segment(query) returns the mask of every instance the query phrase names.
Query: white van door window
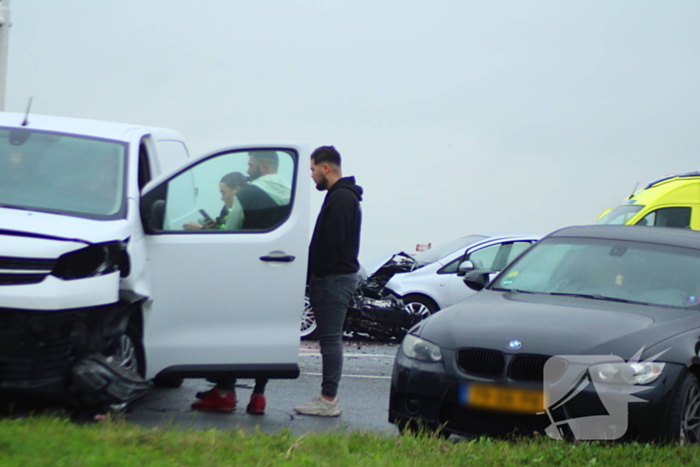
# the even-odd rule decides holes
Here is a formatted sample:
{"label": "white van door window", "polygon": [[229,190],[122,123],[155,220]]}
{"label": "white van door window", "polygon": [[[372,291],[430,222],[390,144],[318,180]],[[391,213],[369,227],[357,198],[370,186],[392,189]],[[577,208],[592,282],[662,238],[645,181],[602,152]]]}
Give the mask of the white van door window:
{"label": "white van door window", "polygon": [[282,224],[290,212],[294,171],[294,154],[281,150],[256,150],[222,154],[207,160],[175,177],[168,185],[165,209],[164,231],[183,231],[203,233],[228,233],[244,231],[270,231]]}

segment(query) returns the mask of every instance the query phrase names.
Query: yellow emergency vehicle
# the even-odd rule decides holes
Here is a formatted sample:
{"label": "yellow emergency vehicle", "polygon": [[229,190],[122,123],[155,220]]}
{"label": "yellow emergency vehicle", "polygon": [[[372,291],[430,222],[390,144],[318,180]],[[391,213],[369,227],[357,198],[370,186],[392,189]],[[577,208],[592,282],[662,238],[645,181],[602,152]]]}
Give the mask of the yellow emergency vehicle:
{"label": "yellow emergency vehicle", "polygon": [[619,205],[602,213],[596,224],[616,224],[658,226],[688,228],[695,230],[700,230],[700,172],[692,172],[687,174],[672,175],[653,181],[643,188],[634,192],[629,198]]}

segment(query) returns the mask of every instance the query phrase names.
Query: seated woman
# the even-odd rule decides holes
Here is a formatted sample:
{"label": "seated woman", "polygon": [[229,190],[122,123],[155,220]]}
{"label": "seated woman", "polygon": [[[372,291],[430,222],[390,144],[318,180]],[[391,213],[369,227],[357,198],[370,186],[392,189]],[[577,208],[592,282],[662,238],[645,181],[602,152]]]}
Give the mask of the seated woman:
{"label": "seated woman", "polygon": [[221,229],[226,227],[229,214],[232,211],[240,210],[240,203],[236,195],[239,191],[248,185],[246,176],[239,172],[232,172],[225,175],[221,180],[219,184],[219,190],[221,194],[221,199],[224,203],[220,215],[214,220],[207,220],[202,224],[195,222],[189,222],[183,225],[185,230]]}

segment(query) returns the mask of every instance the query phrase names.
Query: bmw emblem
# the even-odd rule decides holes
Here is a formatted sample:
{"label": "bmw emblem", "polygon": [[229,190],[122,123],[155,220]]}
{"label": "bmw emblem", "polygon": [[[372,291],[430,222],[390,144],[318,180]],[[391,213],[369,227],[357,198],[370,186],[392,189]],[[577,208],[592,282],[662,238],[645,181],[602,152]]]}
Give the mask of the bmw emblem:
{"label": "bmw emblem", "polygon": [[511,340],[508,344],[508,348],[512,350],[516,350],[522,347],[522,342],[518,340]]}

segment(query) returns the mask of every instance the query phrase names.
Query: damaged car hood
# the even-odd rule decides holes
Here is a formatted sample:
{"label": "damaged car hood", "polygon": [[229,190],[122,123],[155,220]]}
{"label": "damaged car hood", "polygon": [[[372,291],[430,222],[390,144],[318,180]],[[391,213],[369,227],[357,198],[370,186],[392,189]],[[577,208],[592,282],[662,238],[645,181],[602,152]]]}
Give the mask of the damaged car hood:
{"label": "damaged car hood", "polygon": [[362,268],[367,277],[371,277],[378,273],[387,273],[391,271],[396,272],[407,272],[419,267],[419,263],[410,255],[402,251],[398,253],[390,255],[385,255],[371,262]]}
{"label": "damaged car hood", "polygon": [[422,266],[412,257],[404,252],[400,252],[389,257],[388,261],[386,256],[374,261],[367,267],[362,267],[360,271],[361,287],[367,296],[375,298],[381,298],[384,294],[384,287],[389,280],[397,273],[404,273],[412,271]]}
{"label": "damaged car hood", "polygon": [[126,239],[130,234],[128,221],[124,219],[105,221],[81,218],[70,216],[15,209],[0,208],[0,235],[14,237],[31,237],[49,240],[60,240],[90,244]]}

